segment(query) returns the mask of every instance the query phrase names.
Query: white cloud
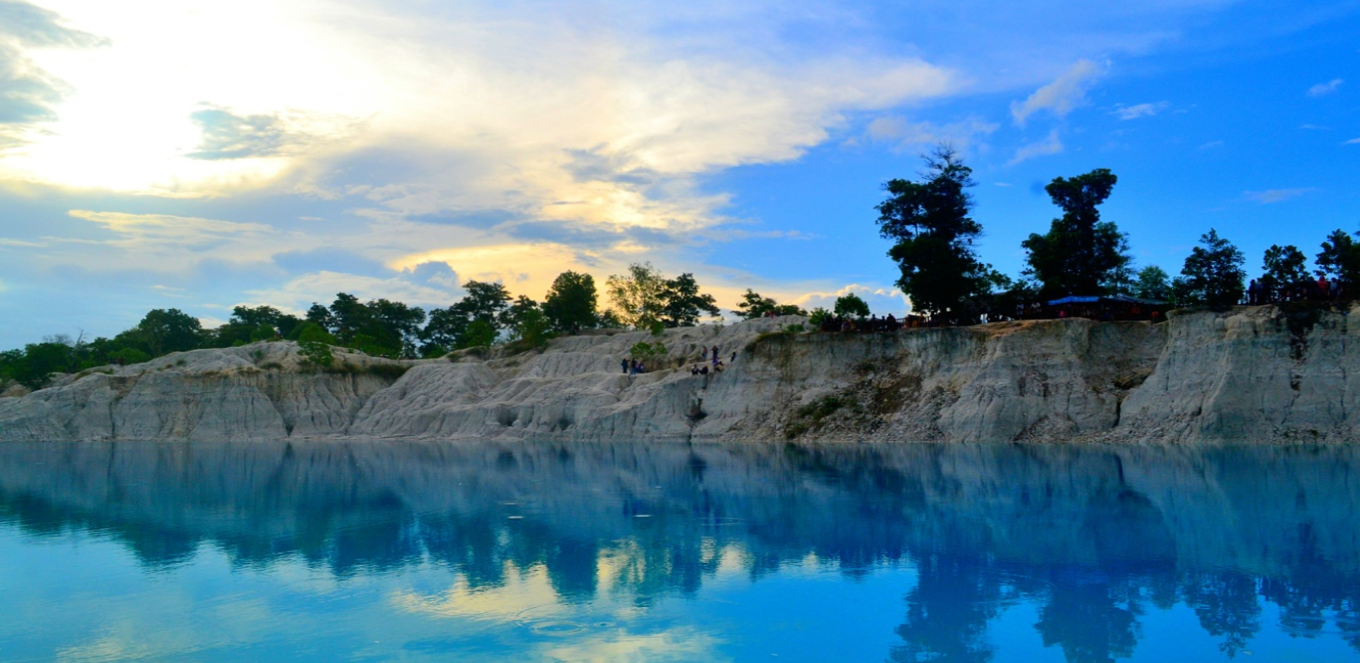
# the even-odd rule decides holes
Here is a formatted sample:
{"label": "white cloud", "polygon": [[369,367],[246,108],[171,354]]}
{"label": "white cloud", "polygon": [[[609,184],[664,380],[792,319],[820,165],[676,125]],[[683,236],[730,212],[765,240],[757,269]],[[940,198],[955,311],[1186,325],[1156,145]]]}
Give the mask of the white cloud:
{"label": "white cloud", "polygon": [[[349,0],[345,2],[243,0],[230,6],[187,6],[167,0],[131,0],[116,10],[96,0],[54,0],[72,23],[111,39],[98,56],[63,58],[53,68],[81,93],[63,105],[54,131],[21,154],[0,161],[0,176],[160,195],[213,195],[274,184],[328,198],[365,194],[384,208],[406,215],[502,210],[523,218],[616,229],[645,227],[685,234],[726,221],[717,211],[727,197],[701,192],[695,178],[724,167],[791,160],[826,139],[847,113],[880,110],[947,93],[957,87],[955,73],[916,58],[867,56],[858,47],[790,38],[780,26],[804,20],[799,10],[769,4],[691,7],[679,15],[673,7],[647,7],[586,21],[579,7],[468,2],[444,9]],[[582,180],[573,154],[597,154],[618,171]],[[619,177],[627,172],[645,172],[646,182]],[[241,34],[251,34],[251,48],[239,48]]]}
{"label": "white cloud", "polygon": [[866,128],[866,134],[870,139],[880,142],[895,142],[902,150],[937,144],[947,144],[959,149],[967,149],[977,138],[993,133],[999,128],[998,124],[972,118],[959,122],[942,125],[937,125],[928,121],[914,122],[899,116],[882,116],[871,121]]}
{"label": "white cloud", "polygon": [[1021,147],[1007,165],[1014,165],[1036,157],[1062,153],[1064,146],[1059,137],[1057,129],[1051,131],[1045,139]]}
{"label": "white cloud", "polygon": [[1011,108],[1012,115],[1016,124],[1024,125],[1028,118],[1038,112],[1047,110],[1059,118],[1064,117],[1074,109],[1084,104],[1086,89],[1104,72],[1104,68],[1092,61],[1083,59],[1076,63],[1054,81],[1040,88],[1022,102],[1013,103]]}
{"label": "white cloud", "polygon": [[1313,97],[1319,97],[1328,95],[1334,93],[1339,90],[1344,81],[1343,79],[1337,78],[1324,83],[1314,85],[1308,89],[1307,94]]}
{"label": "white cloud", "polygon": [[1244,196],[1249,200],[1262,204],[1270,204],[1280,202],[1301,196],[1317,190],[1314,188],[1292,188],[1288,189],[1274,189],[1259,191],[1245,191]]}
{"label": "white cloud", "polygon": [[1343,145],[1351,145],[1360,144],[1360,138],[1356,138],[1344,142]]}
{"label": "white cloud", "polygon": [[1146,117],[1154,116],[1165,110],[1170,106],[1169,102],[1164,101],[1153,103],[1143,103],[1131,106],[1119,106],[1113,112],[1118,118],[1126,121]]}

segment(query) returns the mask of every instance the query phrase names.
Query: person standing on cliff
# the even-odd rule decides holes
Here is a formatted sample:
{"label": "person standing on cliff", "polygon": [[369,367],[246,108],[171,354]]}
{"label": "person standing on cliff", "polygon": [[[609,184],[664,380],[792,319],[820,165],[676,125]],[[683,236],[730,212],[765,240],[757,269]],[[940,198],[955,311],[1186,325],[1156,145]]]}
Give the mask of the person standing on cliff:
{"label": "person standing on cliff", "polygon": [[714,366],[716,366],[719,361],[719,346],[713,345],[711,352],[711,359]]}
{"label": "person standing on cliff", "polygon": [[626,376],[629,372],[629,358],[625,358],[621,360],[622,373]]}

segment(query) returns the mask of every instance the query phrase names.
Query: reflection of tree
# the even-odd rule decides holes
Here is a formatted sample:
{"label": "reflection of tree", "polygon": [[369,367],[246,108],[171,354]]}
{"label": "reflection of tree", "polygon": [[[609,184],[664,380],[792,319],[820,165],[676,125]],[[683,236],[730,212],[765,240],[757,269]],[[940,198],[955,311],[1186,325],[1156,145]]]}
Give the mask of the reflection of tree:
{"label": "reflection of tree", "polygon": [[1225,638],[1218,648],[1230,658],[1235,657],[1260,628],[1259,619],[1261,611],[1256,580],[1252,577],[1241,573],[1216,571],[1190,574],[1183,578],[1183,595],[1185,602],[1195,611],[1201,625],[1210,636]]}
{"label": "reflection of tree", "polygon": [[1040,609],[1040,618],[1036,626],[1046,646],[1061,645],[1068,661],[1079,663],[1112,661],[1116,657],[1130,657],[1138,640],[1136,616],[1142,611],[1134,599],[1136,589],[1097,577],[1056,577],[1046,605]]}
{"label": "reflection of tree", "polygon": [[906,620],[895,632],[907,643],[893,648],[889,660],[904,663],[926,661],[983,663],[993,658],[993,647],[985,638],[988,622],[998,614],[1003,591],[999,576],[984,563],[965,557],[938,555],[927,555],[918,561],[918,583],[906,597],[908,606]]}
{"label": "reflection of tree", "polygon": [[[1280,606],[1282,628],[1308,638],[1332,625],[1360,652],[1360,580],[1348,514],[1354,514],[1360,451],[1337,449],[1286,461],[1267,449],[1192,456],[1218,482],[1211,487],[1155,455],[1173,452],[977,445],[675,447],[623,444],[337,444],[153,445],[0,445],[0,523],[38,538],[88,530],[124,544],[147,569],[189,562],[205,544],[221,550],[237,565],[266,566],[291,557],[341,576],[434,564],[458,572],[472,589],[502,586],[510,568],[541,567],[560,601],[591,602],[607,577],[612,590],[644,606],[664,596],[695,595],[725,560],[740,559],[754,581],[812,556],[848,575],[869,578],[884,562],[909,559],[919,568],[892,660],[987,661],[994,656],[986,631],[1008,600],[1040,603],[1039,634],[1074,661],[1104,661],[1134,651],[1140,604],[1168,608],[1182,599],[1230,657],[1262,629],[1258,594]],[[1273,570],[1268,577],[1202,569],[1248,565]],[[1298,461],[1329,468],[1327,475],[1298,472],[1310,481],[1292,481]],[[1169,503],[1177,509],[1168,519],[1159,510]],[[1160,481],[1177,488],[1171,500]],[[1301,512],[1295,504],[1327,506]]]}
{"label": "reflection of tree", "polygon": [[1321,632],[1326,622],[1326,611],[1335,612],[1334,621],[1348,643],[1360,651],[1360,624],[1355,619],[1360,616],[1360,579],[1355,574],[1342,573],[1320,553],[1316,530],[1310,522],[1298,526],[1298,554],[1283,577],[1264,578],[1261,584],[1261,593],[1264,598],[1278,605],[1281,610],[1280,623],[1291,636],[1314,637]]}

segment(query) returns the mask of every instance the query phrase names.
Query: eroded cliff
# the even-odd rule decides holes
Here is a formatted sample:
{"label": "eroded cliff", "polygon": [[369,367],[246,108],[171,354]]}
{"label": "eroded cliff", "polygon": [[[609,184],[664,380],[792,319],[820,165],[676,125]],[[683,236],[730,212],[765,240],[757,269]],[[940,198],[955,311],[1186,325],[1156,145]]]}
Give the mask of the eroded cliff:
{"label": "eroded cliff", "polygon": [[[336,369],[318,371],[303,364],[294,344],[282,342],[171,355],[142,365],[98,371],[22,397],[0,398],[0,439],[41,441],[141,439],[240,440],[329,437],[469,439],[698,440],[1078,441],[1205,443],[1220,442],[1350,441],[1358,432],[1348,413],[1360,406],[1360,387],[1348,379],[1360,366],[1347,311],[1253,309],[1180,315],[1162,324],[1051,320],[876,334],[790,333],[782,330],[802,319],[784,318],[667,331],[661,340],[670,353],[653,371],[635,377],[623,374],[618,364],[635,342],[656,340],[644,333],[594,334],[557,339],[543,352],[466,354],[450,359],[398,362],[339,352]],[[729,366],[720,375],[690,375],[702,348],[716,345]]]}

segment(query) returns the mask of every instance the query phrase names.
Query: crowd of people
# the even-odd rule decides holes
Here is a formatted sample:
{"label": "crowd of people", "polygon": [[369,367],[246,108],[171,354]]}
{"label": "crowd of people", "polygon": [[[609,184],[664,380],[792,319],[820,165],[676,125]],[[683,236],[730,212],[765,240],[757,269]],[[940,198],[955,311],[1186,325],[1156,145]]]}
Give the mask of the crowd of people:
{"label": "crowd of people", "polygon": [[[706,375],[720,373],[731,363],[736,362],[738,352],[731,352],[726,363],[722,360],[719,345],[714,345],[710,347],[703,347],[698,361],[691,364],[691,375]],[[630,357],[621,359],[621,367],[623,375],[636,375],[647,372],[647,367],[644,360]]]}
{"label": "crowd of people", "polygon": [[1251,280],[1246,290],[1247,304],[1256,305],[1298,301],[1337,301],[1347,296],[1338,280],[1329,280],[1324,276],[1319,276],[1316,282],[1304,281],[1288,285],[1273,287],[1262,280]]}

